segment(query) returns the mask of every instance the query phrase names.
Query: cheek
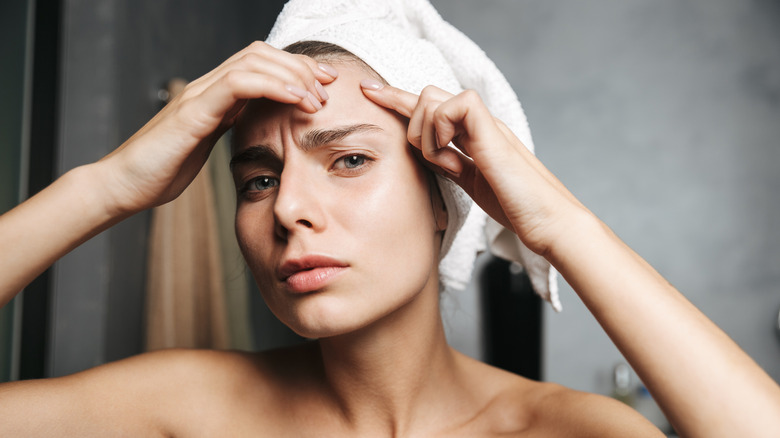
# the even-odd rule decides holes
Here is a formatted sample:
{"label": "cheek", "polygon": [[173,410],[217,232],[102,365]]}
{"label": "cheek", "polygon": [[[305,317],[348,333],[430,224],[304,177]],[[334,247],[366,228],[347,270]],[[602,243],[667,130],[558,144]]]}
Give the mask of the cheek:
{"label": "cheek", "polygon": [[[415,162],[410,165],[398,166],[392,170],[373,177],[369,183],[361,183],[351,197],[359,202],[352,203],[341,203],[340,213],[345,224],[344,227],[353,230],[360,229],[360,237],[365,243],[364,250],[376,252],[374,259],[378,262],[390,266],[400,263],[407,264],[411,260],[422,262],[433,257],[427,242],[434,242],[436,236],[427,177]],[[345,195],[351,191],[343,190]]]}
{"label": "cheek", "polygon": [[236,237],[241,251],[248,265],[256,277],[260,274],[259,268],[269,265],[270,251],[272,245],[274,229],[272,212],[270,208],[260,203],[247,203],[239,205],[236,212],[235,227]]}

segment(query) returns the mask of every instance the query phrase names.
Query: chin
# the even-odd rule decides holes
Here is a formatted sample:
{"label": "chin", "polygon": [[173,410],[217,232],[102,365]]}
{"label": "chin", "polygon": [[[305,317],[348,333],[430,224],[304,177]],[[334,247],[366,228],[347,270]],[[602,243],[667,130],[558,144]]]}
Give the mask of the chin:
{"label": "chin", "polygon": [[317,339],[338,336],[356,331],[371,324],[373,319],[366,315],[371,312],[365,309],[360,310],[353,304],[347,303],[333,297],[316,294],[305,298],[290,309],[290,313],[286,315],[276,315],[282,322],[298,335],[310,339]]}
{"label": "chin", "polygon": [[346,324],[342,321],[338,323],[323,322],[317,321],[297,321],[290,323],[283,321],[283,323],[299,336],[309,339],[320,339],[334,337],[347,334],[352,333],[368,325],[369,324]]}
{"label": "chin", "polygon": [[434,269],[428,271],[420,270],[419,274],[410,272],[399,282],[386,277],[373,281],[379,284],[373,287],[366,286],[367,281],[354,281],[346,277],[335,284],[313,293],[294,295],[269,287],[261,290],[270,291],[264,297],[269,307],[279,320],[297,334],[305,338],[314,339],[328,338],[356,332],[371,326],[406,308],[422,296],[431,295],[433,303],[438,301],[438,274]]}
{"label": "chin", "polygon": [[316,340],[330,338],[350,333],[354,331],[354,330],[332,327],[321,327],[298,326],[288,325],[288,327],[300,337],[310,340]]}

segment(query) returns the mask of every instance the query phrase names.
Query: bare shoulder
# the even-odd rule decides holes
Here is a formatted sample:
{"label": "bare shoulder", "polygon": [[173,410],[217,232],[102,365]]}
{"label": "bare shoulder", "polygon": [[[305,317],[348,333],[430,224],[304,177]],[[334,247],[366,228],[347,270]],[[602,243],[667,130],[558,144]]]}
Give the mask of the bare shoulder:
{"label": "bare shoulder", "polygon": [[[256,361],[255,356],[246,353],[175,349],[148,353],[100,366],[65,377],[0,384],[0,405],[5,406],[0,415],[0,436],[114,436],[118,434],[134,436],[173,436],[197,426],[202,434],[219,426],[220,411],[229,412],[230,397],[247,387],[246,382],[262,382],[254,370]],[[3,430],[16,432],[6,435]]]}
{"label": "bare shoulder", "polygon": [[[125,377],[132,376],[143,382],[138,390],[153,398],[154,421],[164,424],[166,436],[218,436],[228,430],[234,430],[237,419],[246,420],[246,406],[262,406],[269,402],[272,386],[261,354],[232,351],[170,349],[141,355],[115,365],[128,368],[115,372]],[[253,411],[255,422],[262,422],[261,412]],[[252,422],[239,421],[248,426],[260,425]]]}
{"label": "bare shoulder", "polygon": [[232,436],[255,436],[258,430],[269,431],[290,425],[284,422],[288,417],[284,401],[294,397],[299,402],[296,391],[302,392],[316,386],[317,351],[313,343],[299,346],[258,353],[204,350],[170,350],[144,359],[148,369],[165,368],[164,375],[154,379],[164,387],[164,398],[168,404],[165,411],[170,413],[168,419],[172,436]]}
{"label": "bare shoulder", "polygon": [[596,437],[664,437],[665,435],[639,413],[621,402],[605,396],[573,390],[554,383],[527,382],[523,391],[525,402],[530,404],[534,420],[534,429],[543,432],[543,436],[550,434],[557,436]]}
{"label": "bare shoulder", "polygon": [[476,423],[482,436],[490,435],[534,437],[562,436],[571,437],[665,437],[655,426],[634,410],[620,402],[604,396],[577,391],[552,383],[534,381],[478,362],[471,367],[471,376],[479,376],[474,387],[487,396],[488,401]]}

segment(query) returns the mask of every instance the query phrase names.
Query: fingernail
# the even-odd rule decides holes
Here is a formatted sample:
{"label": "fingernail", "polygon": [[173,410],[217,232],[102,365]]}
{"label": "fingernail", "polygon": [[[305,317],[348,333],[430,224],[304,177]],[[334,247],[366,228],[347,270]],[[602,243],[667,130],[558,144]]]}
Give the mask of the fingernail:
{"label": "fingernail", "polygon": [[376,80],[371,78],[369,78],[361,80],[360,84],[362,88],[372,90],[379,90],[383,88],[384,86],[382,83]]}
{"label": "fingernail", "polygon": [[326,100],[330,99],[328,94],[322,85],[319,81],[315,81],[315,88],[318,93],[320,96],[321,100]]}
{"label": "fingernail", "polygon": [[318,100],[311,92],[307,92],[307,96],[309,100],[316,109],[316,110],[320,110],[323,106],[322,105]]}
{"label": "fingernail", "polygon": [[285,89],[292,94],[300,98],[307,98],[307,97],[309,93],[307,90],[291,85],[287,85],[286,84]]}
{"label": "fingernail", "polygon": [[333,67],[329,65],[321,63],[318,63],[318,68],[330,76],[334,78],[338,77],[338,71]]}

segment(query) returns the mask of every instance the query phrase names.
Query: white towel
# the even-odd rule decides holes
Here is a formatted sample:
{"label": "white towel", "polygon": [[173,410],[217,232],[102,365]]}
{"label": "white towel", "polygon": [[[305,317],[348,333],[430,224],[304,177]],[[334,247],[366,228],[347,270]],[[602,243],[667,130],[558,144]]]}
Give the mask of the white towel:
{"label": "white towel", "polygon": [[[361,58],[393,86],[418,94],[426,85],[434,85],[455,94],[469,88],[477,91],[493,115],[502,120],[532,152],[534,147],[527,120],[514,91],[496,66],[475,43],[444,20],[427,0],[291,0],[285,5],[266,42],[279,49],[298,41],[310,40],[327,42],[341,46]],[[476,255],[485,248],[486,240],[495,255],[521,264],[529,275],[534,290],[557,310],[561,310],[555,271],[545,259],[529,250],[514,234],[491,219],[452,181],[439,176],[438,181],[448,212],[449,222],[443,239],[440,266],[440,277],[443,288],[464,288],[470,280]]]}

